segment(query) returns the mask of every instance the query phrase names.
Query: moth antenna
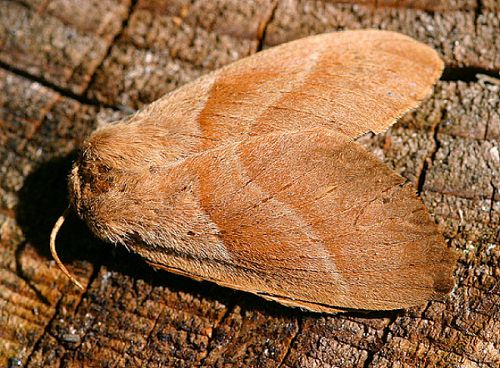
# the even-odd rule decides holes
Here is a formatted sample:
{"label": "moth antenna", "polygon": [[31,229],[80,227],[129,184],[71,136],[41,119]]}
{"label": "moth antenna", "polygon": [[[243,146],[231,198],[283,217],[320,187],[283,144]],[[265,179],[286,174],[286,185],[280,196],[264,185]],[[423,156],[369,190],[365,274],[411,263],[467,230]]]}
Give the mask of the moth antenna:
{"label": "moth antenna", "polygon": [[60,269],[72,282],[74,284],[82,290],[84,290],[83,286],[67,269],[61,261],[58,256],[55,245],[56,236],[65,220],[67,216],[71,206],[68,206],[61,216],[57,220],[51,232],[50,239],[50,250],[53,258]]}

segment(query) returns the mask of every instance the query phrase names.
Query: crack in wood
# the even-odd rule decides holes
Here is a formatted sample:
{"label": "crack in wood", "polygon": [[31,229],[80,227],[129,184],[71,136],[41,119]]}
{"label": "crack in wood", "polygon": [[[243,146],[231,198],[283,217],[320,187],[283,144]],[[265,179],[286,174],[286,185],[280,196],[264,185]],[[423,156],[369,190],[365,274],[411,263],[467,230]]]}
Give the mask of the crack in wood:
{"label": "crack in wood", "polygon": [[417,192],[420,197],[424,190],[425,181],[427,174],[431,167],[435,159],[437,153],[441,146],[441,143],[438,137],[439,127],[439,122],[444,120],[445,118],[443,111],[441,111],[441,117],[438,121],[438,123],[434,124],[432,128],[433,129],[432,134],[434,142],[433,149],[430,155],[424,159],[422,170],[420,172],[417,177]]}
{"label": "crack in wood", "polygon": [[494,184],[492,178],[491,182],[490,182],[493,189],[492,188],[492,193],[490,202],[489,219],[489,223],[492,224],[493,224],[493,216],[494,210],[495,198],[497,193],[497,189]]}
{"label": "crack in wood", "polygon": [[[162,307],[156,317],[152,327],[145,337],[145,341],[144,345],[139,351],[135,352],[137,357],[138,354],[146,349],[150,343],[150,338],[151,340],[152,335],[156,328],[165,309],[165,307]],[[152,358],[153,358],[152,353],[148,358],[145,366],[149,366],[149,364]],[[125,353],[126,356],[127,354],[130,358],[134,358],[134,356],[132,356],[126,352]]]}
{"label": "crack in wood", "polygon": [[132,0],[129,7],[127,15],[122,22],[120,30],[116,33],[109,45],[101,60],[94,70],[90,77],[86,87],[82,92],[82,96],[88,96],[89,89],[93,84],[97,75],[99,70],[110,56],[113,48],[122,36],[129,24],[132,15],[137,4],[138,0]]}
{"label": "crack in wood", "polygon": [[477,75],[480,74],[495,78],[498,78],[499,71],[487,69],[479,67],[467,67],[459,66],[461,67],[450,66],[446,66],[444,70],[440,79],[441,81],[450,82],[454,81],[471,82],[479,82]]}
{"label": "crack in wood", "polygon": [[[45,327],[43,332],[40,337],[34,345],[33,349],[27,357],[26,360],[26,365],[28,366],[32,359],[34,353],[37,352],[40,346],[39,346],[45,335],[52,336],[54,339],[59,340],[58,336],[54,336],[51,332],[52,325],[55,319],[59,314],[62,301],[64,300],[65,294],[63,293],[58,301],[56,305],[54,314],[48,322]],[[89,278],[86,289],[80,294],[80,297],[77,301],[74,309],[73,316],[78,316],[78,311],[82,302],[88,293],[89,287],[92,283],[98,276],[100,266],[94,266],[93,271]],[[87,330],[84,335],[80,337],[80,346],[84,341],[84,339],[87,335]],[[62,306],[64,308],[66,307]]]}
{"label": "crack in wood", "polygon": [[29,366],[34,353],[39,350],[41,342],[42,342],[46,335],[52,336],[56,339],[58,338],[54,336],[53,336],[50,331],[52,324],[58,315],[59,313],[59,309],[61,306],[61,304],[64,299],[64,295],[62,293],[61,296],[57,302],[55,306],[53,315],[52,316],[47,323],[43,331],[35,342],[34,342],[32,350],[26,358],[26,366]]}
{"label": "crack in wood", "polygon": [[115,106],[107,104],[101,102],[96,99],[91,99],[73,92],[68,89],[63,88],[54,83],[48,81],[41,77],[32,74],[26,71],[10,65],[0,61],[0,68],[20,77],[35,83],[37,83],[50,90],[57,93],[63,97],[69,98],[78,102],[84,105],[92,106],[102,108],[107,108],[111,109],[115,111],[123,111],[124,107],[119,106]]}
{"label": "crack in wood", "polygon": [[256,52],[262,51],[263,49],[267,31],[269,26],[272,22],[279,4],[279,0],[275,0],[273,5],[266,19],[264,19],[262,27],[262,31],[258,33],[258,44],[256,50]]}
{"label": "crack in wood", "polygon": [[236,302],[237,301],[233,300],[227,305],[226,310],[222,315],[220,319],[216,320],[212,329],[212,333],[209,337],[207,343],[207,348],[205,357],[201,360],[201,365],[205,365],[204,364],[207,358],[209,358],[212,353],[215,349],[214,348],[216,347],[210,348],[210,346],[217,336],[217,329],[222,323],[228,319],[232,312],[233,312],[236,305]]}
{"label": "crack in wood", "polygon": [[297,318],[296,322],[297,324],[297,328],[295,332],[292,336],[283,356],[283,358],[278,363],[277,368],[282,368],[283,366],[286,362],[289,356],[298,337],[302,334],[303,326],[303,321],[302,316],[298,315]]}
{"label": "crack in wood", "polygon": [[15,261],[15,272],[16,276],[20,278],[29,288],[42,303],[48,306],[51,305],[50,301],[40,292],[32,282],[31,278],[25,273],[21,265],[21,259],[23,251],[25,250],[28,242],[24,241],[17,246],[14,257]]}
{"label": "crack in wood", "polygon": [[373,362],[375,358],[376,355],[381,352],[384,347],[387,343],[390,335],[391,329],[391,327],[395,322],[399,316],[399,312],[397,312],[392,315],[391,316],[388,323],[384,328],[382,333],[381,342],[379,348],[373,351],[369,350],[367,350],[367,357],[363,365],[363,368],[369,368]]}
{"label": "crack in wood", "polygon": [[483,11],[483,0],[476,0],[476,7],[474,10],[474,24],[476,33],[478,32],[479,24],[479,17],[482,15]]}
{"label": "crack in wood", "polygon": [[86,296],[88,295],[90,287],[94,281],[95,280],[97,279],[99,273],[100,267],[101,269],[102,264],[96,265],[92,264],[93,269],[91,274],[88,280],[87,285],[85,289],[81,294],[81,298],[78,301],[74,309],[74,314],[77,315],[79,307]]}

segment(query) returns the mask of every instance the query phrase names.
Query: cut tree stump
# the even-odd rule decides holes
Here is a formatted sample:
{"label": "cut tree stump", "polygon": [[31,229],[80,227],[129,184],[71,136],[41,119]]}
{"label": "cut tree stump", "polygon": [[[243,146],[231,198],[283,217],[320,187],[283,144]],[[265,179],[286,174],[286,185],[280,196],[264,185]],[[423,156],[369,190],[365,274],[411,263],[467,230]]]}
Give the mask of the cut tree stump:
{"label": "cut tree stump", "polygon": [[[496,0],[362,0],[356,1],[240,0],[174,0],[24,1],[0,0],[0,243],[0,367],[191,367],[196,366],[225,367],[496,367],[500,366],[500,86],[476,74],[498,77],[500,66],[500,2]],[[48,238],[52,225],[67,205],[66,178],[79,145],[94,128],[128,114],[198,76],[267,47],[308,35],[327,31],[376,27],[405,33],[436,48],[447,67],[432,96],[416,111],[408,115],[383,135],[364,135],[359,141],[400,174],[412,181],[450,245],[461,254],[455,275],[457,285],[447,300],[407,310],[363,314],[349,313],[334,316],[307,313],[268,302],[254,296],[154,270],[124,249],[99,242],[77,218],[70,217],[59,235],[58,248],[62,259],[85,286],[84,292],[75,288],[55,265],[48,250]]]}

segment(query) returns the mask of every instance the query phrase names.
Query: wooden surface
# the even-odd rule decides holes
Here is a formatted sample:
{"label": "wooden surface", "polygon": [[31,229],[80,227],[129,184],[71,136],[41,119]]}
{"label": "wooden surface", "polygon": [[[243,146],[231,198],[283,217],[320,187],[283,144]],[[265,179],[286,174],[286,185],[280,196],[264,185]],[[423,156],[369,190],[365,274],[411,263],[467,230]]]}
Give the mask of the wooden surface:
{"label": "wooden surface", "polygon": [[[500,364],[500,96],[500,86],[476,78],[476,74],[498,75],[500,68],[500,2],[496,0],[417,0],[299,1],[295,0],[215,1],[44,0],[0,1],[0,366],[23,367],[219,366],[266,367],[383,367],[387,366],[496,367]],[[63,228],[57,245],[62,259],[87,285],[83,293],[69,283],[52,261],[47,248],[50,227],[67,205],[66,176],[79,143],[97,126],[127,114],[197,76],[267,47],[306,35],[332,30],[370,27],[400,31],[429,44],[439,51],[448,66],[432,97],[383,136],[364,136],[360,140],[388,165],[413,182],[436,221],[441,224],[449,245],[461,253],[455,276],[458,285],[447,300],[404,311],[332,316],[304,313],[237,292],[153,270],[127,251],[98,241],[74,216]]]}

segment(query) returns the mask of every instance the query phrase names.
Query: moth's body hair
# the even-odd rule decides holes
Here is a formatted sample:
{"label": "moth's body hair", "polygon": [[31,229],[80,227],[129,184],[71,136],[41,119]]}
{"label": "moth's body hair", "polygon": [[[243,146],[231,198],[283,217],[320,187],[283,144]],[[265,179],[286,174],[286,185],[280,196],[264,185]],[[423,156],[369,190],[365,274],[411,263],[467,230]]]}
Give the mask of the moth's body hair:
{"label": "moth's body hair", "polygon": [[377,133],[385,130],[401,115],[417,106],[431,91],[443,68],[442,62],[432,49],[405,36],[386,31],[351,31],[310,37],[270,49],[217,70],[168,94],[127,119],[98,129],[84,144],[70,178],[70,205],[98,237],[113,243],[122,244],[154,266],[187,276],[250,292],[285,305],[321,312],[356,309],[371,310],[404,308],[444,296],[453,286],[452,272],[455,258],[411,186],[353,140],[370,131]]}

